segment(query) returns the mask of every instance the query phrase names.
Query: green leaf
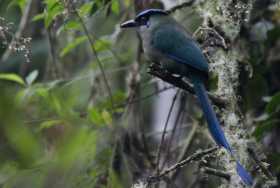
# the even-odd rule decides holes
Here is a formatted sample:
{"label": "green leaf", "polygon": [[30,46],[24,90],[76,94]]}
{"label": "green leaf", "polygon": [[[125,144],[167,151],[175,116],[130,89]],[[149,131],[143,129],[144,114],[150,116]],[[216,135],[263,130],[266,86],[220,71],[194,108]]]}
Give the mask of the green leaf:
{"label": "green leaf", "polygon": [[64,24],[58,29],[57,34],[59,35],[61,32],[71,30],[79,30],[81,29],[81,25],[78,21],[74,20],[70,20]]}
{"label": "green leaf", "polygon": [[270,114],[279,110],[280,108],[280,92],[277,93],[273,96],[271,100],[266,106],[265,111]]}
{"label": "green leaf", "polygon": [[45,2],[47,8],[46,9],[44,13],[45,17],[44,22],[45,20],[45,27],[48,28],[49,26],[57,16],[63,13],[64,9],[64,8],[60,2],[61,1],[55,0],[47,0],[43,1]]}
{"label": "green leaf", "polygon": [[98,132],[96,131],[92,131],[88,129],[84,128],[80,128],[82,129],[77,130],[70,135],[69,136],[66,143],[62,145],[59,146],[61,146],[58,150],[59,164],[67,168],[73,167],[73,163],[76,161],[78,162],[74,164],[78,164],[80,165],[84,162],[88,165],[89,160],[85,161],[85,158],[86,160],[88,156],[94,157],[96,153],[96,148],[98,137]]}
{"label": "green leaf", "polygon": [[36,21],[44,19],[45,15],[44,11],[43,13],[38,14],[33,17],[32,20],[32,21]]}
{"label": "green leaf", "polygon": [[74,41],[70,43],[65,47],[64,48],[61,52],[60,55],[60,57],[64,57],[66,55],[80,44],[86,41],[87,39],[87,37],[85,36],[80,36],[82,37],[77,37]]}
{"label": "green leaf", "polygon": [[107,111],[105,110],[102,111],[102,116],[104,120],[107,125],[112,125],[112,121],[113,122],[111,114]]}
{"label": "green leaf", "polygon": [[118,14],[119,14],[119,1],[117,0],[113,0],[111,5],[111,9],[113,13]]}
{"label": "green leaf", "polygon": [[131,1],[129,0],[124,0],[124,3],[126,7],[129,7],[131,5]]}
{"label": "green leaf", "polygon": [[108,185],[108,187],[121,188],[122,188],[121,182],[118,176],[113,169],[110,169],[109,172],[109,177],[107,179],[109,187]]}
{"label": "green leaf", "polygon": [[44,121],[44,122],[40,124],[39,129],[41,130],[50,128],[57,125],[60,125],[64,123],[63,120],[50,120],[48,121]]}
{"label": "green leaf", "polygon": [[93,2],[90,2],[86,3],[80,7],[78,11],[80,16],[83,16],[81,17],[85,16],[89,14],[92,8],[93,4]]}
{"label": "green leaf", "polygon": [[98,52],[100,52],[108,49],[109,47],[110,49],[111,43],[109,40],[105,39],[98,39],[100,40],[96,40],[94,44],[95,50]]}
{"label": "green leaf", "polygon": [[253,136],[256,137],[257,140],[260,140],[265,134],[265,133],[269,132],[274,128],[279,125],[279,120],[269,119],[259,124],[256,128],[253,133]]}
{"label": "green leaf", "polygon": [[23,13],[27,2],[27,0],[13,0],[8,4],[7,9],[8,9],[13,6],[18,6],[20,8],[21,12],[22,13]]}
{"label": "green leaf", "polygon": [[0,79],[5,80],[12,81],[17,83],[21,85],[25,85],[25,83],[23,79],[18,75],[13,73],[0,73]]}
{"label": "green leaf", "polygon": [[39,74],[38,70],[35,70],[30,73],[29,74],[25,79],[27,84],[30,85],[35,81]]}
{"label": "green leaf", "polygon": [[99,5],[98,2],[94,2],[92,6],[89,14],[92,15],[99,9]]}
{"label": "green leaf", "polygon": [[100,112],[95,108],[91,108],[90,110],[89,108],[88,114],[89,112],[89,116],[88,116],[93,123],[97,125],[101,125],[104,124],[103,118]]}

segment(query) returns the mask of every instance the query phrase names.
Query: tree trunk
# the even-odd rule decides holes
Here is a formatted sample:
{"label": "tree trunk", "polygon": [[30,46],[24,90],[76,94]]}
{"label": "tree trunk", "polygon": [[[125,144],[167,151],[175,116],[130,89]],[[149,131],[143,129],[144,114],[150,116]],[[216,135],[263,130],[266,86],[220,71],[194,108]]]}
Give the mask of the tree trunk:
{"label": "tree trunk", "polygon": [[[248,139],[246,126],[243,121],[243,117],[238,104],[240,97],[238,92],[238,88],[240,84],[240,63],[248,52],[244,51],[240,52],[239,38],[242,25],[247,23],[249,20],[252,8],[253,0],[236,1],[236,0],[212,0],[199,4],[197,7],[198,12],[203,16],[204,26],[209,27],[209,25],[216,30],[226,42],[224,43],[225,47],[216,49],[214,53],[210,55],[210,61],[211,59],[210,68],[211,74],[217,75],[218,80],[216,94],[221,97],[227,99],[227,106],[219,112],[220,118],[219,118],[225,132],[225,134],[237,155],[243,165],[248,166],[249,160],[247,151]],[[222,181],[221,187],[233,187],[231,188],[243,187],[240,177],[236,174],[235,167],[235,163],[226,152],[220,152],[220,160],[227,172],[232,174],[230,182]]]}

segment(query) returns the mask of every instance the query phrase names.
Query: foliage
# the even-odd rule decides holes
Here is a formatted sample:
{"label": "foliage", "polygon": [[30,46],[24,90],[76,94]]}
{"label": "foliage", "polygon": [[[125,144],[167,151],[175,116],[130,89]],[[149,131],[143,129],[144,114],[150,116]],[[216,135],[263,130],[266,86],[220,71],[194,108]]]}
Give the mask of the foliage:
{"label": "foliage", "polygon": [[[27,187],[95,187],[100,188],[111,187],[115,188],[130,187],[135,178],[145,178],[155,167],[151,160],[155,159],[158,135],[153,128],[155,99],[160,98],[158,94],[170,90],[166,88],[158,88],[157,81],[147,74],[147,67],[138,47],[138,39],[133,31],[121,32],[119,26],[120,22],[132,16],[135,9],[161,5],[157,0],[132,1],[128,0],[52,0],[34,1],[30,5],[28,0],[1,0],[0,9],[0,155],[0,187],[6,188]],[[277,71],[280,35],[279,28],[275,23],[279,20],[279,10],[273,11],[269,8],[268,18],[274,27],[262,28],[263,33],[259,33],[262,39],[253,39],[243,35],[252,33],[254,23],[244,26],[245,32],[240,33],[240,40],[244,40],[249,53],[245,54],[247,62],[241,65],[253,70],[251,77],[247,75],[251,71],[247,72],[240,85],[244,112],[253,123],[249,125],[253,132],[250,138],[255,138],[261,143],[267,135],[271,135],[279,129],[280,111],[279,75]],[[196,104],[192,98],[182,94],[180,101],[183,105],[176,121],[182,123],[173,136],[176,141],[165,148],[167,167],[182,155],[179,151],[186,149],[193,152],[200,148],[208,147],[208,136],[195,125],[202,123],[201,116],[193,106]],[[182,185],[195,179],[203,185],[207,182],[214,187],[218,181],[206,180],[205,175],[198,167],[206,163],[209,157],[214,161],[211,165],[217,165],[209,154],[197,166],[197,173],[190,173],[190,168],[183,170],[178,179]],[[274,172],[280,172],[279,150],[268,150],[268,160],[272,163]],[[186,7],[193,17],[179,21],[192,23],[194,31],[202,21],[201,15],[198,15],[192,7]],[[218,75],[211,75],[209,83],[211,90],[216,90]],[[210,41],[210,55],[215,42]],[[258,17],[253,21],[260,22]],[[167,118],[160,115],[161,120]],[[181,11],[185,19],[186,14]],[[191,153],[186,151],[185,156]],[[7,58],[3,59],[5,53]],[[188,142],[187,146],[182,145]]]}

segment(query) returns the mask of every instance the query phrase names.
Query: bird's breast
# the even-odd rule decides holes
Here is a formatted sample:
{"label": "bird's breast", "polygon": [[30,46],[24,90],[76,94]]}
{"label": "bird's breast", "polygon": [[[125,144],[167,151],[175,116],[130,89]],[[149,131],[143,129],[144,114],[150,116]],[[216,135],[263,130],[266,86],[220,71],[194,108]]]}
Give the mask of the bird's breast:
{"label": "bird's breast", "polygon": [[155,48],[153,47],[152,40],[151,32],[147,31],[142,31],[141,34],[142,42],[144,53],[147,59],[151,61],[156,63],[160,63],[161,59],[163,58],[161,53]]}

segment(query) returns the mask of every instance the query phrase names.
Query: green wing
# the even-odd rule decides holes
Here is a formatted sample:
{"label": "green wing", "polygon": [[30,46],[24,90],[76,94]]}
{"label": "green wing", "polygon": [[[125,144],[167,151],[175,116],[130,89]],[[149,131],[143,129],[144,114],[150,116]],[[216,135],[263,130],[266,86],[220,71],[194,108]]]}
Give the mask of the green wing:
{"label": "green wing", "polygon": [[208,64],[201,50],[193,39],[184,34],[186,31],[173,25],[165,24],[167,25],[162,25],[153,32],[152,36],[152,40],[151,45],[169,58],[176,62],[185,64],[195,69],[199,70],[203,72],[208,72]]}

